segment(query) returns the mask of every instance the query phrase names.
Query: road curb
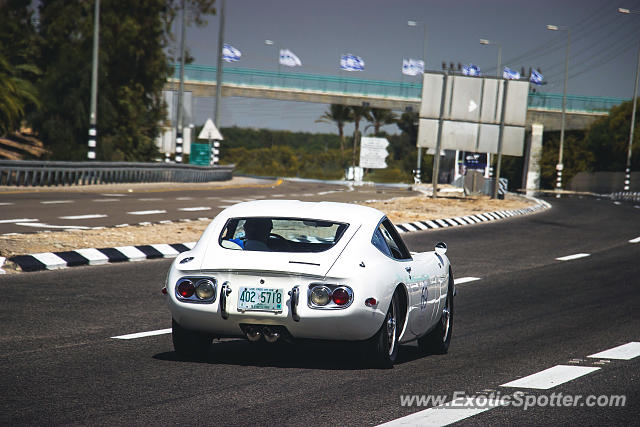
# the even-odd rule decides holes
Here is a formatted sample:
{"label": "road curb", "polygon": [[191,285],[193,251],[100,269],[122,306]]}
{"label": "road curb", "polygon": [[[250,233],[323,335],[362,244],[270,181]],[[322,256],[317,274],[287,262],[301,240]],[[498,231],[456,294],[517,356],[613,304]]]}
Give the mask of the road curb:
{"label": "road curb", "polygon": [[511,217],[525,215],[551,208],[551,206],[548,202],[529,196],[523,196],[535,202],[536,204],[526,208],[514,210],[504,210],[491,212],[487,212],[457,217],[432,220],[425,220],[399,224],[396,224],[396,229],[402,234],[433,229],[456,227],[471,225],[479,223],[495,221],[505,219]]}
{"label": "road curb", "polygon": [[[23,272],[28,272],[60,269],[70,267],[105,264],[110,263],[139,261],[147,259],[172,258],[194,247],[197,242],[186,242],[188,243],[157,244],[108,248],[89,248],[58,252],[48,252],[14,256],[8,259],[19,266]],[[542,200],[526,196],[537,204],[524,209],[487,212],[459,217],[420,221],[400,224],[396,224],[396,229],[402,234],[432,229],[447,228],[500,220],[511,217],[529,214],[542,210],[550,208],[550,204]]]}

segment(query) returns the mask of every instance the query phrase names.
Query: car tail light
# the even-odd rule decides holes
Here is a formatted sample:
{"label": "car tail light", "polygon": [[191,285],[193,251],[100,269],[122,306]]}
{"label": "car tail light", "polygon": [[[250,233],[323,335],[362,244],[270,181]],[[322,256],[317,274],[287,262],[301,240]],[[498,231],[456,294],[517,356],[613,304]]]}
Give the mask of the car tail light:
{"label": "car tail light", "polygon": [[195,287],[192,281],[190,280],[184,280],[179,283],[177,287],[177,291],[180,296],[184,298],[189,298],[193,295],[195,291]]}
{"label": "car tail light", "polygon": [[333,291],[332,296],[333,302],[337,305],[342,306],[348,304],[350,300],[350,296],[346,289],[342,288],[338,288]]}
{"label": "car tail light", "polygon": [[377,300],[374,298],[369,298],[365,300],[365,305],[369,307],[375,307],[377,304]]}
{"label": "car tail light", "polygon": [[213,298],[215,292],[214,285],[212,281],[208,279],[203,279],[196,282],[195,292],[197,297],[202,300],[207,300]]}
{"label": "car tail light", "polygon": [[323,286],[318,286],[313,288],[311,292],[311,301],[314,305],[319,306],[324,306],[328,304],[331,300],[331,292],[327,287]]}

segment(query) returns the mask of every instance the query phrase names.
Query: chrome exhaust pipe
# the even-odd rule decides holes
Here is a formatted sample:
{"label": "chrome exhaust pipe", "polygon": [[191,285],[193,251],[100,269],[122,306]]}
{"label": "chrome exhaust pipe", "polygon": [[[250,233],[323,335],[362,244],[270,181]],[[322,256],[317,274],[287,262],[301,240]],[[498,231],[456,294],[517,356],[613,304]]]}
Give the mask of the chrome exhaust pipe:
{"label": "chrome exhaust pipe", "polygon": [[246,331],[246,335],[248,340],[252,342],[254,342],[259,341],[262,337],[262,333],[259,329],[251,327],[248,327]]}
{"label": "chrome exhaust pipe", "polygon": [[274,331],[269,328],[264,328],[263,331],[264,337],[267,342],[271,343],[275,343],[280,337],[280,333],[276,331]]}

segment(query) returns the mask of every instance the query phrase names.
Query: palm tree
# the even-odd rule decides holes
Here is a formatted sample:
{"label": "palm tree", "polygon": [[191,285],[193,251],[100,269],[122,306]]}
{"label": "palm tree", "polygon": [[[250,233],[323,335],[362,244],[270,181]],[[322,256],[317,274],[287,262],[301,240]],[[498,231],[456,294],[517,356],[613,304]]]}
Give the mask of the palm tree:
{"label": "palm tree", "polygon": [[14,68],[4,56],[0,54],[0,135],[4,135],[8,133],[19,129],[21,120],[25,117],[25,107],[29,104],[39,105],[35,87],[28,81],[18,76],[19,72],[26,73],[24,72],[38,73],[35,67],[27,65],[20,65]]}
{"label": "palm tree", "polygon": [[373,127],[374,129],[374,135],[378,135],[382,126],[397,123],[397,117],[395,113],[388,109],[376,108],[371,108],[371,124],[366,127],[366,129]]}
{"label": "palm tree", "polygon": [[317,123],[321,122],[330,123],[335,123],[338,128],[339,135],[340,139],[341,153],[345,152],[344,151],[344,125],[349,122],[353,121],[352,112],[350,107],[339,104],[331,104],[329,111],[326,111],[320,118],[315,121]]}
{"label": "palm tree", "polygon": [[353,141],[353,157],[352,161],[354,168],[356,163],[356,157],[357,145],[359,142],[359,125],[361,120],[364,119],[371,122],[371,111],[370,107],[359,106],[351,107],[352,117],[355,125]]}

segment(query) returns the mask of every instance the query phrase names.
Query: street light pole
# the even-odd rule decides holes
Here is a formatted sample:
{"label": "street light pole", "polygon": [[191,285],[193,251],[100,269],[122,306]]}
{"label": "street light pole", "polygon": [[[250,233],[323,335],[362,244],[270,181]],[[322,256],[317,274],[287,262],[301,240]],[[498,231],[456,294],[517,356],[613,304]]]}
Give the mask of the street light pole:
{"label": "street light pole", "polygon": [[[563,155],[564,138],[566,119],[566,101],[567,95],[568,73],[568,69],[570,45],[570,27],[561,27],[554,25],[547,25],[547,29],[552,31],[567,30],[567,40],[565,64],[565,70],[563,90],[562,107],[561,129],[558,162],[556,167],[557,173],[556,191],[560,191],[562,188]],[[555,197],[560,198],[560,192]]]}
{"label": "street light pole", "polygon": [[180,56],[180,79],[179,86],[176,127],[175,162],[178,163],[182,163],[183,157],[182,158],[183,148],[183,107],[184,85],[184,74],[185,52],[186,24],[186,17],[185,0],[182,0],[182,12],[181,33]]}
{"label": "street light pole", "polygon": [[[425,22],[414,21],[409,19],[406,24],[411,27],[415,27],[419,24],[423,25],[424,32],[423,43],[423,55],[422,57],[424,69],[425,71],[427,68],[426,62],[427,46],[427,26]],[[417,183],[421,183],[421,174],[422,152],[422,147],[418,146],[417,149],[417,161],[415,175],[414,179]]]}
{"label": "street light pole", "polygon": [[[630,191],[631,171],[632,145],[634,136],[635,120],[637,99],[638,83],[640,72],[640,46],[638,52],[638,56],[636,70],[636,75],[634,85],[634,94],[633,94],[631,122],[629,136],[626,165],[625,170],[624,191]],[[625,14],[640,14],[640,11],[631,10],[619,7],[618,12]]]}
{"label": "street light pole", "polygon": [[88,133],[88,147],[87,158],[90,160],[96,160],[97,131],[97,95],[98,91],[97,87],[98,73],[98,61],[99,39],[99,20],[100,0],[95,0],[93,45],[92,64],[90,110],[90,127]]}
{"label": "street light pole", "polygon": [[[480,39],[480,44],[485,45],[493,45],[497,46],[498,50],[497,57],[497,63],[496,76],[498,79],[502,78],[502,65],[501,61],[502,55],[502,44],[497,42],[493,42],[487,39]],[[491,153],[487,153],[487,170],[485,173],[485,177],[491,178],[493,175],[493,169],[491,165]],[[497,101],[499,93],[500,86],[499,83],[496,87],[496,99],[494,115],[497,120],[498,107],[498,103]]]}
{"label": "street light pole", "polygon": [[219,29],[218,40],[218,52],[216,76],[216,101],[214,111],[214,124],[219,129],[221,129],[219,119],[221,107],[220,105],[222,94],[222,70],[224,38],[225,12],[225,0],[221,0]]}
{"label": "street light pole", "polygon": [[274,41],[268,39],[264,41],[265,45],[272,46],[273,46],[276,48],[278,61],[278,74],[282,73],[281,72],[280,54],[280,50],[278,46],[276,45]]}

